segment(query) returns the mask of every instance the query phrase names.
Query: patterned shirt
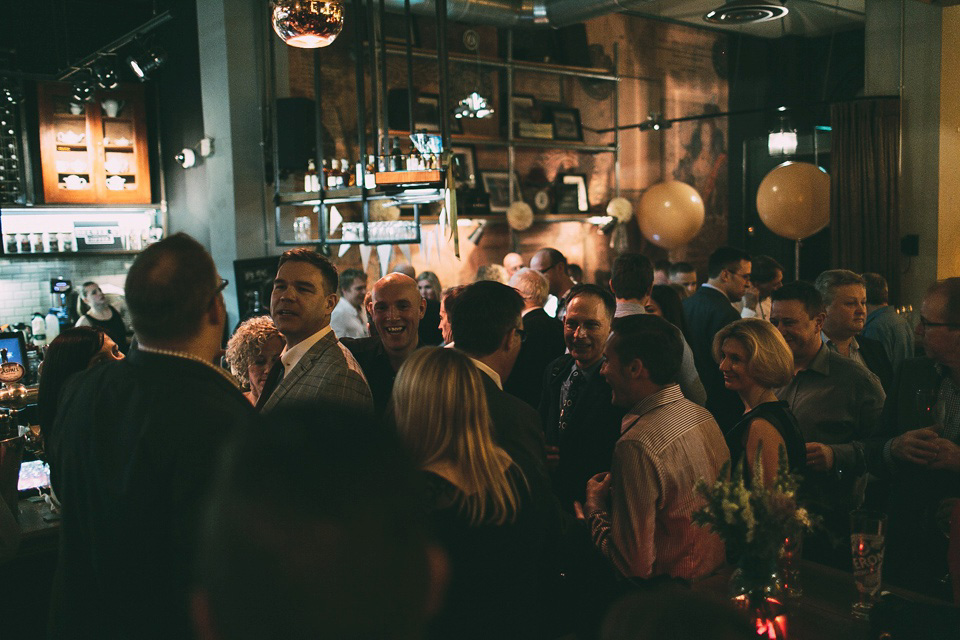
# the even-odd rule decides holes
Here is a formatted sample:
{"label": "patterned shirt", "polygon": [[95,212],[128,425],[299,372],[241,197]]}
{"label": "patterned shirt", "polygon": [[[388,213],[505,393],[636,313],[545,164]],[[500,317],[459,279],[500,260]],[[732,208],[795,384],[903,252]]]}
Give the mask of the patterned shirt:
{"label": "patterned shirt", "polygon": [[692,513],[703,506],[703,501],[694,490],[695,483],[702,478],[711,483],[715,481],[724,462],[729,461],[729,452],[719,427],[709,411],[684,398],[679,386],[674,383],[640,401],[623,419],[621,437],[617,443],[612,461],[611,511],[597,510],[589,515],[592,538],[597,547],[625,576],[644,578],[665,575],[690,580],[703,578],[725,562],[723,542],[715,535],[691,522]]}

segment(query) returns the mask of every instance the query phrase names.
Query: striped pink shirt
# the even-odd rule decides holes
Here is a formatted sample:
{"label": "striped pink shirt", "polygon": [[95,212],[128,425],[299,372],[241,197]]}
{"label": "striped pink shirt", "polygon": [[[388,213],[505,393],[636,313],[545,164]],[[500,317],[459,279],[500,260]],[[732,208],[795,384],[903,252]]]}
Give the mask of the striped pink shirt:
{"label": "striped pink shirt", "polygon": [[691,522],[691,514],[704,504],[693,489],[699,478],[714,482],[723,463],[729,460],[729,451],[717,423],[707,410],[684,398],[678,385],[670,385],[640,401],[623,419],[621,436],[616,445],[611,468],[611,512],[593,511],[589,517],[593,541],[625,576],[643,578],[665,575],[694,581],[708,575],[724,564],[724,543],[715,535]]}

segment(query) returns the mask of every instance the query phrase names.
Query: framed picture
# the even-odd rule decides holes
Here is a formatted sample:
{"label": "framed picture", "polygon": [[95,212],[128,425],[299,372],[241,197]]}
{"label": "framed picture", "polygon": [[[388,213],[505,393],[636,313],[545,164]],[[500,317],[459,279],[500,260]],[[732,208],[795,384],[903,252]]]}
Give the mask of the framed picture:
{"label": "framed picture", "polygon": [[455,177],[457,186],[466,186],[471,188],[475,188],[477,183],[476,178],[476,148],[472,145],[457,145],[451,147],[451,152],[453,153],[455,161]]}
{"label": "framed picture", "polygon": [[589,211],[589,203],[586,182],[586,176],[582,174],[567,174],[558,176],[555,199],[558,213],[581,213]]}
{"label": "framed picture", "polygon": [[[414,105],[414,127],[416,131],[423,130],[436,133],[440,130],[439,124],[440,120],[439,111],[439,96],[436,94],[428,94],[422,93],[417,95],[417,99]],[[449,117],[450,125],[450,132],[454,134],[459,134],[463,133],[463,129],[462,122],[451,114]]]}
{"label": "framed picture", "polygon": [[579,141],[583,141],[583,136],[579,111],[574,108],[566,108],[554,107],[551,112],[551,118],[554,129],[554,137],[556,140]]}
{"label": "framed picture", "polygon": [[491,212],[505,212],[511,203],[509,196],[509,184],[508,180],[512,180],[514,197],[519,200],[521,196],[518,177],[515,172],[511,177],[506,171],[483,171],[481,174],[482,183],[485,191],[489,194],[489,204]]}
{"label": "framed picture", "polygon": [[532,123],[540,121],[535,112],[535,108],[536,102],[534,97],[529,95],[513,95],[511,99],[512,100],[514,121],[516,123]]}

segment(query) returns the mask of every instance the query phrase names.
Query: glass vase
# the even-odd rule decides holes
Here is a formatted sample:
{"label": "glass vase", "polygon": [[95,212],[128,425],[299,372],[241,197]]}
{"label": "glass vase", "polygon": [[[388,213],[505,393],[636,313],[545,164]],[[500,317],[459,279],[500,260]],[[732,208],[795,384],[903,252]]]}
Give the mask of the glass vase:
{"label": "glass vase", "polygon": [[758,638],[767,638],[771,640],[787,640],[787,619],[782,597],[782,588],[778,553],[754,553],[746,552],[739,560],[730,580],[730,595],[736,605],[747,612],[751,621],[755,626]]}

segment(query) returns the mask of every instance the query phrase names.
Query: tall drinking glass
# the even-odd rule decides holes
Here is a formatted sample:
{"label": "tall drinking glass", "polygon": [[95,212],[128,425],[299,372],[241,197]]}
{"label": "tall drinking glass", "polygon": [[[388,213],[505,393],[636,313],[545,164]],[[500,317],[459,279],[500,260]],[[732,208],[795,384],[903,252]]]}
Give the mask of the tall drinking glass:
{"label": "tall drinking glass", "polygon": [[858,600],[852,607],[853,616],[866,618],[875,602],[880,591],[887,519],[886,515],[875,511],[858,510],[851,512],[851,544],[854,578],[858,594]]}

